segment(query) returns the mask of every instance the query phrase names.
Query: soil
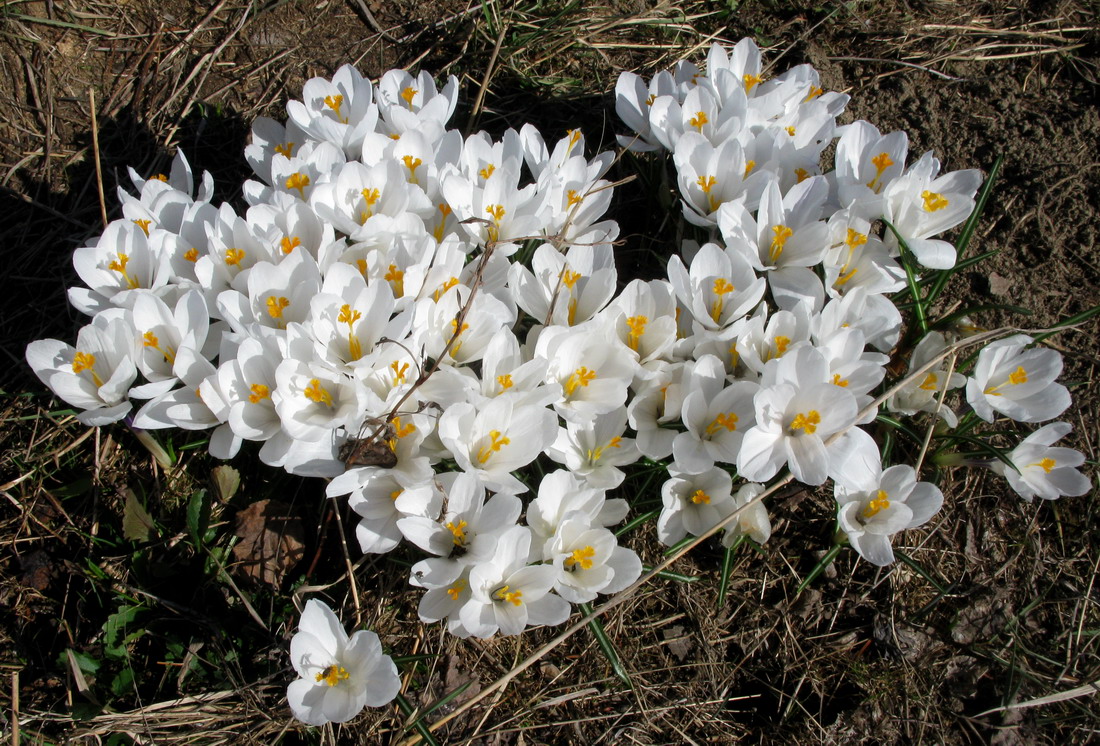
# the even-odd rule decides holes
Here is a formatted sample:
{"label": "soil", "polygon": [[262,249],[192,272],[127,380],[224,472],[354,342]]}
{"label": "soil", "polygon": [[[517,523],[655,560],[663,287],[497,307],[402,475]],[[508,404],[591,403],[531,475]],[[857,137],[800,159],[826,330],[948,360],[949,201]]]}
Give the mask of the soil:
{"label": "soil", "polygon": [[[5,425],[0,444],[4,539],[0,546],[0,667],[14,674],[24,721],[49,738],[105,736],[117,721],[72,722],[82,695],[63,659],[67,648],[100,656],[106,609],[81,557],[91,551],[100,568],[125,567],[129,550],[91,543],[101,521],[121,520],[127,484],[169,489],[128,433],[98,433],[41,412],[60,409],[22,362],[26,343],[44,337],[71,339],[82,320],[65,302],[72,249],[101,228],[92,134],[98,138],[108,210],[128,165],[150,173],[181,146],[196,169],[214,173],[218,200],[238,200],[249,124],[258,115],[278,117],[306,80],[350,61],[371,77],[399,65],[462,75],[464,119],[489,64],[496,64],[478,126],[495,133],[531,120],[550,138],[580,124],[591,142],[613,147],[612,91],[619,68],[651,74],[688,50],[700,62],[708,40],[755,36],[777,71],[805,61],[819,69],[825,87],[852,95],[843,122],[859,118],[909,133],[911,158],[933,148],[946,170],[1004,165],[969,254],[994,251],[995,256],[951,280],[942,310],[979,305],[1025,307],[1032,316],[994,307],[975,320],[984,327],[1044,328],[1100,304],[1100,127],[1097,7],[1086,2],[857,2],[836,6],[801,2],[647,3],[622,0],[594,9],[584,34],[567,23],[578,8],[555,3],[523,5],[496,55],[498,7],[412,0],[250,4],[131,0],[119,4],[73,3],[67,15],[49,2],[14,3],[0,32],[0,212],[4,220],[6,309],[0,319],[0,343],[10,362],[0,373]],[[633,691],[618,684],[593,638],[581,633],[515,685],[508,696],[449,724],[440,742],[509,743],[1087,743],[1100,726],[1100,704],[1091,693],[1020,709],[1010,707],[1100,680],[1095,567],[1100,566],[1095,494],[1041,505],[1026,505],[986,472],[972,468],[941,474],[947,505],[932,527],[906,535],[912,559],[882,573],[845,552],[802,594],[796,591],[831,540],[831,495],[793,491],[774,504],[775,536],[760,556],[746,549],[736,556],[725,605],[716,605],[721,551],[707,546],[675,568],[698,583],[670,582],[625,604],[604,622],[635,682]],[[427,653],[411,703],[426,706],[471,681],[470,697],[551,636],[548,630],[525,634],[522,641],[460,642],[421,629],[400,568],[368,563],[360,581],[373,626],[394,651]],[[1095,474],[1100,388],[1093,385],[1100,356],[1095,320],[1050,340],[1066,357],[1064,381],[1074,389],[1072,446],[1086,453]],[[288,721],[277,675],[218,715],[243,726],[202,742],[261,743]],[[635,211],[646,181],[622,189],[623,259],[644,272],[649,251],[676,238],[665,217]],[[307,557],[335,556],[336,528],[320,516],[317,485],[277,482],[286,502],[307,514]],[[386,714],[336,734],[341,743],[375,743],[400,722]],[[191,603],[249,625],[233,599],[195,590]],[[280,659],[287,629],[256,635],[269,661]],[[171,724],[131,730],[169,743],[182,733]],[[630,544],[651,564],[662,558],[652,539],[635,536]],[[150,703],[124,690],[112,708],[133,713]],[[192,694],[181,673],[178,686],[158,685],[156,701]],[[278,478],[244,466],[246,489]],[[137,580],[120,569],[112,591],[131,593]],[[156,560],[168,566],[179,559],[167,548]],[[89,89],[98,115],[93,131]]]}

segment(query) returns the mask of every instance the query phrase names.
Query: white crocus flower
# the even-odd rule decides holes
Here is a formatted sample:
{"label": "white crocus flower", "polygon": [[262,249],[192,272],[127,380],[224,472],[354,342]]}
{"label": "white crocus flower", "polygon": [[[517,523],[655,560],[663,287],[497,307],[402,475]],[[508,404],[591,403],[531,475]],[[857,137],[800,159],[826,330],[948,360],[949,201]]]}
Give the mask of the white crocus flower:
{"label": "white crocus flower", "polygon": [[438,430],[439,437],[463,470],[474,473],[491,489],[515,494],[525,492],[528,488],[511,473],[530,463],[552,443],[557,434],[557,418],[546,408],[516,403],[509,397],[502,396],[494,399],[479,409],[468,403],[452,405],[439,419]]}
{"label": "white crocus flower", "polygon": [[276,369],[276,390],[270,393],[276,409],[288,434],[297,439],[306,440],[332,440],[332,431],[341,428],[352,430],[363,417],[364,397],[358,384],[324,365],[290,358],[282,361]]}
{"label": "white crocus flower", "polygon": [[649,364],[669,358],[676,339],[676,300],[669,282],[661,280],[646,281],[633,279],[611,303],[604,313],[612,314],[614,329],[620,341],[627,346],[636,357],[639,366],[635,378],[647,378],[657,366]]}
{"label": "white crocus flower", "polygon": [[[835,483],[834,494],[838,504],[838,520],[840,528],[851,544],[864,559],[878,566],[886,566],[894,561],[890,538],[896,533],[925,524],[942,507],[943,495],[937,486],[926,482],[918,482],[914,469],[907,465],[896,465],[883,470],[875,452],[871,461],[880,465],[872,471],[858,484]],[[878,451],[872,440],[867,447],[872,451]]]}
{"label": "white crocus flower", "polygon": [[566,429],[559,428],[557,439],[547,451],[547,455],[556,462],[563,464],[588,486],[601,489],[612,489],[619,486],[625,478],[625,473],[617,467],[633,463],[639,459],[640,455],[633,439],[623,437],[627,423],[627,414],[625,406],[611,412],[597,416],[587,423],[567,423]]}
{"label": "white crocus flower", "polygon": [[626,399],[627,389],[633,377],[634,364],[627,348],[619,342],[613,331],[597,319],[574,327],[549,327],[540,334],[535,349],[535,354],[549,361],[547,381],[561,386],[563,398],[554,404],[555,409],[566,421],[584,421],[622,406]]}
{"label": "white crocus flower", "polygon": [[357,161],[348,162],[331,173],[329,180],[316,186],[309,197],[310,204],[320,217],[348,236],[351,241],[366,240],[377,234],[415,236],[425,233],[424,220],[433,217],[435,209],[422,189],[406,180],[403,166],[387,158],[372,166],[367,166]]}
{"label": "white crocus flower", "polygon": [[[958,419],[954,411],[945,403],[941,406],[941,398],[945,389],[950,390],[963,386],[967,380],[965,376],[957,372],[947,371],[948,360],[944,359],[921,377],[915,380],[889,398],[886,403],[889,410],[909,417],[921,411],[935,413],[944,420],[948,427],[954,428],[957,424]],[[920,368],[947,348],[947,343],[942,332],[931,332],[920,340],[913,351],[909,366],[910,371]]]}
{"label": "white crocus flower", "polygon": [[302,91],[302,101],[292,100],[287,103],[287,112],[291,122],[315,139],[326,141],[344,150],[349,158],[358,158],[362,153],[362,143],[367,133],[375,131],[378,120],[378,108],[373,99],[373,87],[369,79],[365,79],[352,65],[342,65],[330,81],[322,78],[313,78],[305,82]]}
{"label": "white crocus flower", "polygon": [[447,619],[448,631],[454,636],[464,638],[470,636],[470,632],[463,626],[459,618],[459,611],[471,598],[469,578],[472,566],[446,559],[431,557],[414,564],[410,573],[410,585],[427,589],[418,606],[418,616],[422,622],[430,623]]}
{"label": "white crocus flower", "polygon": [[661,490],[663,507],[657,526],[659,541],[668,546],[672,546],[688,535],[697,536],[704,533],[730,514],[736,508],[732,495],[732,480],[729,473],[717,466],[704,472],[692,475],[669,468],[670,479],[663,484]]}
{"label": "white crocus flower", "polygon": [[753,397],[760,388],[756,382],[738,381],[728,385],[724,366],[717,357],[708,355],[685,367],[682,383],[684,394],[681,412],[681,419],[687,431],[677,435],[673,443],[674,467],[685,473],[698,474],[709,470],[718,462],[731,464],[736,462],[744,433],[754,424],[754,410]]}
{"label": "white crocus flower", "polygon": [[853,214],[849,209],[836,212],[828,222],[830,234],[830,247],[823,260],[826,293],[834,298],[847,293],[858,287],[871,294],[893,293],[905,286],[904,272],[878,236],[872,234],[870,222]]}
{"label": "white crocus flower", "polygon": [[764,373],[767,366],[780,359],[801,343],[808,342],[811,336],[812,315],[808,303],[801,303],[791,310],[780,310],[767,317],[767,306],[761,306],[759,312],[746,322],[737,337],[736,350],[743,365],[758,376]]}
{"label": "white crocus flower", "polygon": [[794,477],[805,484],[815,485],[823,483],[830,473],[830,457],[823,440],[853,424],[858,408],[854,396],[843,388],[822,380],[827,370],[824,359],[809,346],[798,350],[806,355],[816,355],[819,364],[793,367],[790,372],[793,377],[763,388],[755,395],[756,425],[745,434],[737,460],[739,474],[750,481],[763,482],[774,476],[784,464],[788,464]]}
{"label": "white crocus flower", "polygon": [[518,263],[512,264],[509,271],[509,284],[514,294],[516,304],[538,323],[548,325],[573,326],[589,320],[609,302],[614,294],[617,277],[611,247],[574,246],[563,254],[550,244],[541,244],[531,259],[531,270]]}
{"label": "white crocus flower", "polygon": [[549,560],[557,572],[554,589],[562,598],[571,603],[586,603],[595,599],[598,594],[612,594],[624,589],[640,577],[642,569],[641,560],[634,551],[618,545],[615,534],[605,528],[595,527],[580,514],[574,513],[560,524],[557,534],[548,545]]}
{"label": "white crocus flower", "polygon": [[908,151],[908,138],[904,130],[882,135],[874,125],[861,119],[841,128],[835,155],[835,176],[840,204],[868,220],[875,220],[882,216],[884,207],[881,196],[885,187],[902,175]]}
{"label": "white crocus flower", "polygon": [[438,89],[429,72],[423,70],[416,78],[404,70],[389,70],[380,78],[376,91],[376,98],[382,119],[382,130],[390,136],[397,135],[402,138],[411,133],[422,133],[429,142],[442,139],[445,125],[453,114],[458,99],[458,79],[452,74],[442,89]]}
{"label": "white crocus flower", "polygon": [[1064,496],[1078,496],[1086,494],[1092,487],[1092,481],[1075,468],[1085,463],[1085,456],[1077,450],[1052,445],[1072,430],[1072,425],[1062,422],[1049,424],[1030,434],[1008,454],[1008,458],[1017,469],[1013,470],[1000,461],[990,462],[990,468],[1007,479],[1011,487],[1026,501],[1030,502],[1037,496],[1046,500],[1052,500]]}
{"label": "white crocus flower", "polygon": [[759,303],[767,286],[765,280],[757,276],[747,258],[740,253],[726,250],[713,243],[707,243],[701,247],[692,259],[689,271],[677,254],[670,257],[667,267],[669,281],[680,303],[689,310],[695,323],[706,330],[719,330],[727,327],[741,318]]}
{"label": "white crocus flower", "polygon": [[831,299],[813,319],[813,333],[816,338],[825,338],[841,328],[855,327],[863,331],[867,343],[882,352],[890,352],[900,339],[902,317],[896,306],[886,296],[869,293],[863,287],[856,287],[839,298]]}
{"label": "white crocus flower", "polygon": [[686,132],[678,141],[674,155],[678,182],[684,208],[684,216],[690,223],[706,228],[717,227],[717,213],[723,203],[741,199],[750,211],[758,206],[760,194],[767,182],[768,173],[749,166],[742,145],[735,139],[726,140],[716,147],[704,136],[696,132]]}
{"label": "white crocus flower", "polygon": [[169,390],[176,380],[173,368],[177,355],[184,338],[190,334],[190,339],[202,352],[206,345],[210,318],[202,293],[193,290],[185,293],[171,310],[160,298],[150,293],[142,293],[135,301],[131,318],[136,332],[138,345],[136,359],[140,371],[150,383],[134,389],[130,393],[137,398],[149,398]]}
{"label": "white crocus flower", "polygon": [[765,489],[762,484],[750,483],[742,486],[733,496],[733,510],[740,509],[737,519],[728,526],[722,536],[723,546],[730,547],[740,537],[744,535],[761,545],[767,542],[771,535],[772,528],[767,509],[762,500],[754,499]]}
{"label": "white crocus flower", "polygon": [[403,536],[397,522],[412,516],[437,515],[442,507],[443,497],[430,481],[410,482],[401,473],[375,467],[362,467],[348,470],[335,476],[326,488],[326,496],[333,497],[348,494],[348,505],[362,518],[354,530],[363,553],[387,553],[397,547]]}
{"label": "white crocus flower", "polygon": [[309,330],[314,340],[314,352],[317,357],[336,369],[348,371],[363,365],[373,365],[375,347],[382,337],[398,341],[406,336],[411,316],[406,314],[393,318],[395,303],[389,285],[384,282],[372,282],[369,286],[356,268],[345,264],[334,264],[325,277],[321,292],[310,299]]}
{"label": "white crocus flower", "polygon": [[83,410],[76,417],[83,423],[90,426],[104,425],[119,420],[131,410],[132,405],[126,398],[131,385],[137,377],[137,369],[131,355],[135,333],[133,327],[121,312],[108,311],[98,315],[78,332],[76,347],[54,339],[37,340],[27,346],[26,360],[42,382],[64,401]]}
{"label": "white crocus flower", "polygon": [[519,188],[520,166],[509,163],[494,168],[480,185],[453,167],[445,168],[440,179],[442,193],[469,239],[482,246],[493,246],[507,257],[514,253],[524,239],[541,234],[546,222],[542,202],[533,184]]}
{"label": "white crocus flower", "polygon": [[[889,184],[883,192],[883,215],[898,232],[920,264],[931,269],[948,269],[954,266],[956,259],[956,250],[949,242],[929,238],[945,231],[964,221],[974,209],[974,196],[982,180],[980,171],[973,169],[950,172],[936,178],[941,164],[928,151],[902,175]],[[888,246],[897,246],[897,238],[892,231],[887,230],[886,241]]]}
{"label": "white crocus flower", "polygon": [[675,97],[675,81],[669,71],[661,71],[655,75],[648,84],[639,76],[630,72],[620,72],[615,89],[615,104],[616,112],[625,125],[635,133],[634,135],[617,135],[619,145],[635,152],[645,152],[659,150],[663,147],[660,141],[652,132],[649,111],[654,102],[661,96]]}
{"label": "white crocus flower", "polygon": [[590,487],[567,470],[558,470],[544,476],[538,487],[538,496],[527,506],[526,521],[533,534],[531,559],[535,561],[548,557],[548,544],[557,533],[559,527],[566,518],[575,513],[583,515],[590,525],[608,527],[621,522],[630,508],[624,499],[606,499],[604,490]]}
{"label": "white crocus flower", "polygon": [[255,264],[248,274],[245,294],[231,289],[218,294],[217,306],[222,317],[241,335],[280,334],[287,329],[288,324],[305,322],[309,316],[311,300],[321,291],[321,278],[316,262],[310,254],[301,251],[292,253],[277,265],[264,261]]}
{"label": "white crocus flower", "polygon": [[1026,349],[1033,339],[1025,335],[1016,335],[990,343],[981,350],[971,376],[967,381],[966,398],[978,416],[991,423],[997,412],[1019,422],[1038,422],[1054,418],[1063,412],[1071,402],[1071,397],[1066,387],[1053,382],[1062,371],[1062,356],[1054,350],[1041,347]]}
{"label": "white crocus flower", "polygon": [[80,311],[92,315],[111,307],[130,307],[143,290],[160,290],[167,283],[170,273],[166,256],[158,251],[158,242],[163,243],[170,234],[156,230],[150,238],[142,227],[129,220],[115,220],[110,223],[94,244],[76,249],[73,253],[73,264],[77,273],[88,288],[72,287],[68,294],[70,302]]}
{"label": "white crocus flower", "polygon": [[476,564],[470,572],[471,599],[459,610],[461,624],[475,637],[486,638],[493,636],[498,630],[505,635],[519,634],[527,626],[560,624],[568,617],[570,609],[568,602],[550,592],[555,582],[556,570],[550,565],[528,565],[531,540],[531,531],[525,526],[514,526],[501,534],[493,558],[488,562]]}
{"label": "white crocus flower", "polygon": [[222,363],[218,371],[218,387],[225,396],[229,408],[226,419],[230,427],[237,436],[247,440],[266,441],[275,436],[281,429],[281,422],[270,395],[276,386],[275,371],[282,358],[280,344],[273,338],[250,338],[242,341],[235,358]]}
{"label": "white crocus flower", "polygon": [[674,426],[680,417],[683,393],[680,383],[686,363],[674,363],[658,370],[654,376],[641,384],[627,408],[628,421],[637,433],[636,444],[642,454],[654,460],[664,459],[671,454],[674,440],[678,433]]}
{"label": "white crocus flower", "polygon": [[296,719],[310,725],[323,725],[330,722],[342,723],[351,720],[366,706],[379,707],[391,702],[398,694],[402,683],[391,657],[383,654],[378,636],[373,631],[359,630],[349,637],[330,607],[314,598],[306,602],[297,633],[291,638],[290,653],[291,661],[299,678],[290,684],[287,691],[288,703]]}
{"label": "white crocus flower", "polygon": [[447,557],[461,564],[471,565],[491,560],[499,536],[507,529],[516,524],[523,509],[522,501],[514,495],[499,493],[486,500],[485,488],[474,474],[463,472],[451,472],[437,476],[436,481],[445,496],[443,512],[438,516],[412,516],[398,520],[398,528],[407,539],[425,551],[440,557]]}
{"label": "white crocus flower", "polygon": [[272,160],[276,154],[289,158],[294,156],[298,148],[306,142],[308,136],[292,121],[288,121],[286,125],[267,117],[258,117],[253,123],[251,131],[251,142],[244,149],[245,158],[255,174],[266,185],[272,184],[271,168]]}
{"label": "white crocus flower", "polygon": [[[414,315],[413,329],[418,330],[419,342],[427,355],[450,365],[464,365],[480,360],[490,342],[501,327],[510,327],[514,320],[514,315],[508,306],[492,295],[478,292],[467,305],[471,290],[463,285],[456,285],[438,300],[423,299],[417,303]],[[465,306],[466,312],[459,327],[459,314]]]}

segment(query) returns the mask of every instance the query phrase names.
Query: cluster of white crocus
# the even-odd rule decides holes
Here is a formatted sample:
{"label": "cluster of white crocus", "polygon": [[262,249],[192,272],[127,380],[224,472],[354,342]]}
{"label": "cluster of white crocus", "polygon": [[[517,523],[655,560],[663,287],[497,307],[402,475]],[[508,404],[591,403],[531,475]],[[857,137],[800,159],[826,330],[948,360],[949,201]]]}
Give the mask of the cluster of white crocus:
{"label": "cluster of white crocus", "polygon": [[[836,125],[848,97],[820,89],[817,73],[807,64],[768,79],[755,44],[746,39],[730,50],[712,46],[705,73],[688,61],[647,81],[623,72],[616,89],[616,109],[634,133],[620,138],[630,150],[670,151],[686,218],[704,242],[687,242],[668,261],[665,278],[620,283],[614,263],[618,224],[604,218],[613,196],[610,152],[589,159],[579,130],[549,145],[530,124],[495,138],[446,128],[458,95],[454,77],[440,90],[428,75],[389,71],[375,86],[350,67],[307,83],[286,124],[260,118],[245,154],[257,177],[244,184],[247,212],[212,204],[209,175],[197,186],[181,152],[168,175],[132,177],[137,195],[120,190],[123,215],[73,258],[85,287],[70,290],[72,304],[93,317],[73,346],[52,339],[31,343],[26,358],[44,382],[97,426],[129,416],[135,428],[211,429],[210,453],[230,459],[246,440],[260,443],[259,458],[292,473],[330,478],[329,496],[349,496],[362,551],[381,554],[407,541],[430,556],[414,566],[410,582],[424,590],[419,615],[460,635],[516,634],[529,625],[561,623],[575,604],[621,590],[639,578],[641,563],[609,530],[628,513],[626,500],[606,497],[642,455],[668,466],[657,533],[665,544],[705,532],[737,511],[722,540],[768,540],[772,527],[757,494],[785,468],[806,485],[835,480],[839,525],[860,554],[877,565],[891,561],[890,535],[928,521],[944,497],[907,467],[882,467],[877,445],[866,431],[903,318],[888,296],[904,287],[898,236],[925,268],[953,267],[956,249],[938,236],[970,215],[981,176],[975,170],[944,173],[930,152],[909,163],[905,133],[882,134],[868,122]],[[962,386],[977,416],[1033,422],[1054,418],[1068,406],[1057,353],[1016,337],[986,347],[968,379],[937,360],[953,339],[929,333],[911,355],[913,370],[930,366],[884,404],[898,415],[932,414],[955,426],[947,392]],[[1009,480],[1025,497],[1080,493],[1079,459],[1050,446],[1069,426],[1043,430],[1011,454],[1020,475]],[[835,167],[822,168],[821,153],[835,141]]]}

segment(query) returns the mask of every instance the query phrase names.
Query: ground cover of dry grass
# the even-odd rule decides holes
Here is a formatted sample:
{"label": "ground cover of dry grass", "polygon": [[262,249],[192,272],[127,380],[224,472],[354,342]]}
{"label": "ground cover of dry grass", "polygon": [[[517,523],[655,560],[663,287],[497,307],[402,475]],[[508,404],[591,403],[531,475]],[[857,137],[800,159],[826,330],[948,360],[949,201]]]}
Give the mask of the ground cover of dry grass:
{"label": "ground cover of dry grass", "polygon": [[[1035,311],[1030,318],[994,310],[980,318],[984,326],[1044,327],[1100,303],[1097,195],[1100,191],[1097,6],[1087,2],[728,2],[490,3],[342,0],[192,3],[181,0],[53,3],[14,0],[0,4],[0,186],[6,295],[0,339],[8,363],[0,374],[0,698],[3,730],[12,743],[379,743],[417,737],[409,722],[437,723],[553,637],[548,629],[486,642],[456,640],[416,620],[417,593],[406,585],[405,557],[356,560],[357,599],[349,596],[340,524],[319,483],[277,474],[243,453],[238,491],[218,487],[199,435],[170,435],[177,465],[166,469],[122,426],[88,431],[26,369],[22,351],[32,338],[72,339],[81,320],[65,303],[72,249],[101,229],[100,182],[109,213],[129,164],[145,175],[164,167],[176,147],[216,178],[218,200],[238,201],[247,132],[257,114],[278,117],[305,80],[351,62],[371,76],[400,65],[460,76],[464,93],[455,123],[494,132],[532,120],[551,139],[580,124],[591,142],[611,147],[617,130],[609,95],[620,68],[649,74],[686,55],[701,60],[709,43],[753,35],[777,70],[811,61],[829,88],[853,95],[846,116],[909,132],[914,155],[933,147],[947,168],[988,168],[1004,154],[1005,169],[975,243],[1000,254],[953,279],[944,303],[1020,305]],[[744,548],[734,557],[724,604],[718,605],[720,548],[707,543],[674,565],[682,579],[661,579],[605,616],[603,624],[634,687],[625,686],[588,630],[576,634],[510,683],[440,727],[440,743],[1086,743],[1100,728],[1097,570],[1100,554],[1094,495],[1041,505],[1026,505],[986,471],[948,470],[937,474],[948,503],[934,523],[903,538],[911,561],[880,572],[846,551],[800,594],[797,589],[831,541],[833,507],[828,492],[784,491],[772,505],[776,535],[761,554]],[[291,674],[285,648],[297,619],[291,597],[314,585],[350,620],[357,612],[402,663],[408,712],[388,707],[321,734],[292,721],[283,696]],[[247,583],[233,565],[234,520],[249,504],[270,497],[288,505],[304,526],[305,557],[276,590]],[[1065,416],[1095,475],[1098,405],[1096,324],[1055,337],[1076,402]],[[638,209],[661,184],[645,178],[621,190],[622,271],[658,277],[652,254],[667,255],[678,239],[669,217]],[[652,565],[663,559],[651,531],[640,530],[628,542]],[[209,530],[189,530],[195,504],[210,506]],[[133,525],[136,501],[150,513],[144,529]]]}

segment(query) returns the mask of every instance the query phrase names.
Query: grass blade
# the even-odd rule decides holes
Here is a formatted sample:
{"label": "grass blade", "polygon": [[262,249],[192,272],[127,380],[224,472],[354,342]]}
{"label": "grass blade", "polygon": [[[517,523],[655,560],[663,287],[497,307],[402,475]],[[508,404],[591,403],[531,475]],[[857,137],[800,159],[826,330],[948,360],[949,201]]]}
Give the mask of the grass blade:
{"label": "grass blade", "polygon": [[926,302],[921,295],[919,288],[919,280],[913,268],[913,257],[907,243],[890,221],[883,219],[883,221],[897,239],[901,255],[902,263],[906,276],[909,293],[912,299],[913,311],[922,337],[927,334],[929,327],[926,310]]}
{"label": "grass blade", "polygon": [[797,596],[831,564],[839,554],[842,544],[834,544],[819,561],[803,581],[799,584],[795,594]]}
{"label": "grass blade", "polygon": [[[416,718],[406,729],[415,729],[423,742],[433,746],[440,746],[434,737],[423,720],[426,713],[422,713],[420,717]],[[399,708],[407,717],[412,716],[415,710],[411,704],[406,700],[404,696],[398,693],[395,701]]]}
{"label": "grass blade", "polygon": [[732,570],[734,557],[737,551],[747,538],[747,535],[741,534],[730,547],[726,548],[723,558],[722,565],[720,573],[718,593],[716,606],[719,610],[724,606],[725,602]]}
{"label": "grass blade", "polygon": [[[604,654],[608,659],[617,677],[633,690],[634,685],[622,662],[615,646],[608,636],[599,618],[593,618],[588,625]],[[582,615],[586,616],[592,612],[591,604],[583,603],[578,605]]]}

